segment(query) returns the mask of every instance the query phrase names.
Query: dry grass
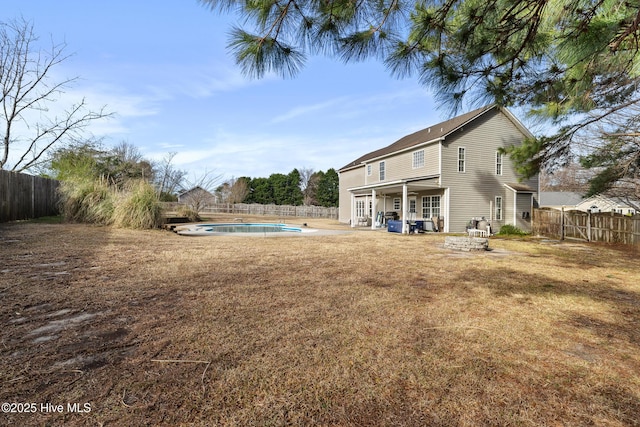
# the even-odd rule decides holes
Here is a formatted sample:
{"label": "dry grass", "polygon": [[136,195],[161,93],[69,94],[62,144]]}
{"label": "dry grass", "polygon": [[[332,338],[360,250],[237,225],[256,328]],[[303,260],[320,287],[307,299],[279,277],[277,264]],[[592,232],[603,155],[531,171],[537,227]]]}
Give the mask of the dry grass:
{"label": "dry grass", "polygon": [[[637,253],[599,246],[491,239],[492,251],[481,254],[452,253],[442,247],[444,237],[438,234],[411,236],[365,231],[330,236],[265,238],[229,237],[182,237],[169,232],[124,230],[68,224],[13,224],[0,226],[0,292],[2,329],[0,351],[1,401],[64,404],[68,402],[91,403],[89,414],[1,414],[0,424],[31,425],[326,425],[338,426],[393,425],[475,426],[480,425],[576,425],[624,426],[640,424],[640,275]],[[298,219],[316,228],[342,228],[334,221]]]}

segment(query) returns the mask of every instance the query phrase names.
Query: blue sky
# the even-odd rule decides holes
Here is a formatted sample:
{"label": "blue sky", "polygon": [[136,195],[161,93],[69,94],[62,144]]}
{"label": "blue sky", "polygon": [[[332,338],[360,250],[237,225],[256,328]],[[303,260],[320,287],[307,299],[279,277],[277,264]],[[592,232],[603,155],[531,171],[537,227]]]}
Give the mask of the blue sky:
{"label": "blue sky", "polygon": [[255,80],[244,77],[227,48],[228,32],[239,17],[212,12],[196,0],[143,2],[114,0],[104,2],[32,0],[11,0],[2,7],[2,21],[20,17],[32,22],[41,42],[66,42],[72,56],[54,71],[61,77],[79,76],[80,80],[64,96],[71,101],[85,100],[95,110],[105,105],[115,116],[94,126],[90,129],[96,137],[103,137],[106,145],[115,145],[123,141],[136,145],[145,157],[158,160],[170,152],[176,152],[175,165],[195,176],[206,170],[231,178],[235,176],[266,177],[273,173],[288,173],[294,168],[337,169],[365,153],[389,144],[407,134],[447,119],[446,109],[437,109],[431,94],[414,79],[399,80],[391,76],[381,63],[373,62],[346,65],[331,58],[311,57],[302,72],[294,80],[272,76]]}

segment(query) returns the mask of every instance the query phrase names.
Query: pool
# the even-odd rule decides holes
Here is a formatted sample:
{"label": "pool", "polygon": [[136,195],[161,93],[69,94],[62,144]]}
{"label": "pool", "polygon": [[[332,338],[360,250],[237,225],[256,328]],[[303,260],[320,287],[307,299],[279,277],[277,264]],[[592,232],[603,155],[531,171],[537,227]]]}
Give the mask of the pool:
{"label": "pool", "polygon": [[[264,235],[274,233],[303,233],[303,228],[290,226],[280,223],[220,223],[218,224],[195,224],[178,227],[175,230],[178,234],[198,236],[211,235],[242,234],[249,235]],[[304,232],[316,231],[315,230],[305,229]]]}

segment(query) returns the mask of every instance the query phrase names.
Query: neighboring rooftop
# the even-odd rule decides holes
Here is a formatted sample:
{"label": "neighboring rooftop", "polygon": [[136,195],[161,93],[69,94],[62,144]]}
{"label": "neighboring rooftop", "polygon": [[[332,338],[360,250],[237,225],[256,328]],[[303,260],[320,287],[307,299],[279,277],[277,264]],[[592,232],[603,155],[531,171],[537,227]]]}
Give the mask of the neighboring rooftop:
{"label": "neighboring rooftop", "polygon": [[581,193],[573,192],[549,192],[541,191],[539,195],[539,203],[541,207],[562,206],[574,206],[578,204],[583,200],[583,196]]}

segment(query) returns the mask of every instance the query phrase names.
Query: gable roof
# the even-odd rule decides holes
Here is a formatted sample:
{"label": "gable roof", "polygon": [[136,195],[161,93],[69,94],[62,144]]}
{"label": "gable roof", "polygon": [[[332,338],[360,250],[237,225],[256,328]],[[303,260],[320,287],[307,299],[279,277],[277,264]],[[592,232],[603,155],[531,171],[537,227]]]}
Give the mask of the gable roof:
{"label": "gable roof", "polygon": [[390,145],[366,154],[351,162],[339,169],[339,171],[358,166],[369,160],[384,156],[407,149],[428,142],[444,138],[470,122],[478,118],[487,112],[496,108],[503,112],[511,120],[525,133],[529,135],[529,132],[505,109],[491,104],[434,125],[403,137]]}
{"label": "gable roof", "polygon": [[178,198],[184,197],[190,194],[198,192],[199,193],[205,193],[213,198],[213,194],[212,194],[207,190],[199,186],[195,186],[190,189],[186,190],[181,191],[183,192],[178,193]]}
{"label": "gable roof", "polygon": [[541,207],[550,206],[574,206],[580,203],[583,199],[583,194],[576,192],[566,192],[562,191],[558,192],[552,192],[542,191],[539,195],[539,203]]}

